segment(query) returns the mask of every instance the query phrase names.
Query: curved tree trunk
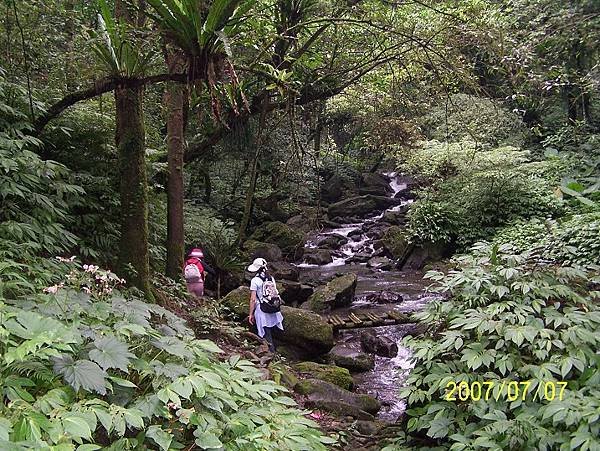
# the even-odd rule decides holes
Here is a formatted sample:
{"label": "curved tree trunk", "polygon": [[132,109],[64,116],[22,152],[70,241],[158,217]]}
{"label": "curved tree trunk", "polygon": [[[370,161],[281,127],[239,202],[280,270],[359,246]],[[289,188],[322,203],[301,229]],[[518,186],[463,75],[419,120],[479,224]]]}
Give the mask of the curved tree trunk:
{"label": "curved tree trunk", "polygon": [[[180,277],[184,261],[184,190],[183,175],[184,135],[184,106],[187,89],[183,84],[169,83],[165,95],[165,102],[167,109],[167,138],[168,160],[168,180],[167,203],[168,212],[167,219],[167,257],[166,274],[175,280]],[[166,58],[170,73],[182,69],[183,61],[177,53],[166,52]]]}
{"label": "curved tree trunk", "polygon": [[129,282],[143,291],[148,298],[152,298],[150,279],[148,242],[148,199],[145,154],[145,135],[142,106],[143,96],[143,90],[140,86],[136,88],[119,88],[115,90],[116,110],[116,141],[119,157],[121,214],[121,232],[119,258],[119,272],[125,276]]}

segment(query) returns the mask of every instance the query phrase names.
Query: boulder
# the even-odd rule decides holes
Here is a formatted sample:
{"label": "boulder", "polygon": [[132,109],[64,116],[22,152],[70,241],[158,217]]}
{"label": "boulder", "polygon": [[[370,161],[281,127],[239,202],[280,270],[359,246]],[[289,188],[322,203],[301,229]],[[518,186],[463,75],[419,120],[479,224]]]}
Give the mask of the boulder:
{"label": "boulder", "polygon": [[375,362],[373,356],[362,352],[356,351],[350,348],[341,345],[337,345],[330,351],[329,355],[331,359],[337,366],[345,368],[352,372],[364,372],[373,369]]}
{"label": "boulder", "polygon": [[388,258],[384,256],[382,257],[377,256],[369,259],[367,263],[367,266],[374,269],[383,270],[388,270],[392,269],[393,265],[393,262]]}
{"label": "boulder", "polygon": [[383,235],[381,240],[385,252],[392,258],[396,260],[401,264],[406,260],[413,246],[407,239],[405,231],[401,227],[393,226],[387,229]]}
{"label": "boulder", "polygon": [[[333,335],[333,328],[321,316],[314,313],[299,309],[286,306],[283,306],[281,310],[284,318],[284,331],[275,330],[276,339],[301,349],[306,356],[316,356],[327,353],[334,346]],[[245,321],[248,315],[249,305],[250,291],[248,287],[240,287],[231,292],[221,300],[222,305],[226,307],[231,311],[235,318],[241,321]]]}
{"label": "boulder", "polygon": [[399,303],[403,301],[403,297],[401,294],[392,292],[385,291],[381,291],[377,293],[372,293],[368,294],[365,298],[368,302],[372,303],[383,304],[392,304]]}
{"label": "boulder", "polygon": [[395,341],[387,337],[377,335],[374,331],[370,330],[362,332],[360,337],[362,346],[365,351],[384,357],[393,358],[398,354],[398,347]]}
{"label": "boulder", "polygon": [[[336,414],[342,416],[346,415],[361,419],[368,419],[378,412],[381,407],[381,403],[376,399],[368,395],[352,393],[331,383],[315,379],[306,379],[297,383],[295,387],[296,392],[307,397],[306,403],[307,407],[322,409]],[[363,411],[371,415],[363,415]]]}
{"label": "boulder", "polygon": [[267,259],[268,263],[268,269],[270,274],[278,281],[284,279],[290,281],[298,281],[300,273],[296,266],[287,262],[279,261],[272,261]]}
{"label": "boulder", "polygon": [[324,265],[333,262],[332,254],[330,250],[324,249],[306,249],[303,259],[305,263],[319,265]]}
{"label": "boulder", "polygon": [[278,280],[277,283],[281,297],[287,306],[297,306],[302,304],[307,301],[314,291],[313,287],[296,281]]}
{"label": "boulder", "polygon": [[368,194],[380,196],[386,196],[391,193],[391,188],[388,179],[384,176],[380,174],[374,173],[362,173],[360,181],[359,194]]}
{"label": "boulder", "polygon": [[253,260],[260,257],[265,259],[269,262],[281,260],[283,256],[282,250],[275,244],[262,242],[254,240],[249,240],[244,242],[242,246],[248,260]]}
{"label": "boulder", "polygon": [[344,218],[350,218],[353,216],[364,217],[377,211],[382,210],[394,205],[398,204],[399,201],[384,196],[364,195],[343,200],[329,205],[328,210],[328,217],[333,218],[340,217],[340,220],[335,222],[353,222],[351,221],[344,220]]}
{"label": "boulder", "polygon": [[308,301],[308,306],[312,311],[321,312],[334,308],[347,306],[351,304],[354,298],[357,282],[357,276],[354,274],[347,274],[335,278],[323,286],[318,287]]}
{"label": "boulder", "polygon": [[298,377],[286,366],[284,364],[271,362],[268,367],[269,372],[272,379],[277,383],[283,385],[288,388],[293,390],[295,386],[299,381]]}
{"label": "boulder", "polygon": [[300,214],[295,215],[289,218],[286,222],[287,225],[294,229],[307,233],[314,230],[318,227],[318,213],[316,207],[314,210],[310,209]]}
{"label": "boulder", "polygon": [[333,249],[339,249],[340,247],[348,242],[348,238],[344,237],[343,235],[337,234],[330,234],[317,242],[317,246],[320,248]]}
{"label": "boulder", "polygon": [[297,259],[301,258],[305,242],[305,234],[281,222],[275,221],[264,223],[257,227],[249,239],[262,242],[276,244],[282,251],[285,256],[293,259]]}
{"label": "boulder", "polygon": [[352,192],[355,188],[350,180],[343,178],[336,174],[334,174],[322,184],[321,189],[321,195],[322,199],[329,203],[336,202],[343,198],[346,193]]}
{"label": "boulder", "polygon": [[404,225],[407,221],[406,214],[408,210],[408,205],[406,205],[401,208],[397,210],[387,210],[384,214],[382,219],[383,221],[393,225]]}
{"label": "boulder", "polygon": [[309,377],[332,383],[339,387],[348,390],[352,390],[354,383],[351,375],[348,369],[333,365],[328,365],[311,362],[301,362],[294,365],[294,369],[299,372],[305,374]]}
{"label": "boulder", "polygon": [[371,254],[366,252],[360,252],[355,254],[347,260],[349,261],[347,262],[356,263],[363,263],[368,262],[371,257]]}
{"label": "boulder", "polygon": [[410,254],[406,257],[402,267],[404,269],[410,269],[415,270],[422,269],[426,264],[436,262],[440,260],[451,253],[448,245],[444,243],[426,243],[412,247]]}
{"label": "boulder", "polygon": [[359,228],[348,233],[348,237],[353,241],[360,241],[364,233],[362,229]]}

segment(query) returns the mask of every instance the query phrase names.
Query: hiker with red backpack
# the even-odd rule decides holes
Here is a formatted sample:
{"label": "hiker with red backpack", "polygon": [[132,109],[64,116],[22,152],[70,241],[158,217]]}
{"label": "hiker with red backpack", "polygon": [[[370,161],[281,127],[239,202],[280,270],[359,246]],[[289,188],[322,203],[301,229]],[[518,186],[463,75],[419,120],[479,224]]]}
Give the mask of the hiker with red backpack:
{"label": "hiker with red backpack", "polygon": [[274,352],[275,348],[272,336],[272,329],[276,327],[283,330],[283,318],[280,308],[283,303],[277,290],[274,278],[267,272],[267,261],[262,258],[258,258],[246,269],[250,272],[256,273],[250,284],[251,295],[250,300],[249,321],[252,325],[256,324],[258,334],[261,338],[265,338],[268,343],[270,353]]}
{"label": "hiker with red backpack", "polygon": [[204,285],[206,270],[205,266],[202,262],[204,255],[202,250],[198,248],[194,248],[190,252],[184,266],[184,275],[188,290],[192,294],[197,297],[202,297],[204,294]]}

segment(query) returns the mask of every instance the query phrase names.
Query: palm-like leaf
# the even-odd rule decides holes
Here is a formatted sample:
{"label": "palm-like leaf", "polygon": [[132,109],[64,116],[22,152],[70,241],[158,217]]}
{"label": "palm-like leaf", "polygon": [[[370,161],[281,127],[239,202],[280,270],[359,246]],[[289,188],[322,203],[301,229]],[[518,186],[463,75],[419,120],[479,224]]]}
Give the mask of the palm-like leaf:
{"label": "palm-like leaf", "polygon": [[92,46],[93,50],[102,64],[104,64],[111,75],[126,77],[140,76],[144,74],[150,65],[152,57],[151,53],[142,51],[139,46],[131,38],[126,31],[123,25],[114,20],[113,16],[105,0],[98,0],[100,11],[98,15],[99,23],[99,31],[97,35],[97,42]]}

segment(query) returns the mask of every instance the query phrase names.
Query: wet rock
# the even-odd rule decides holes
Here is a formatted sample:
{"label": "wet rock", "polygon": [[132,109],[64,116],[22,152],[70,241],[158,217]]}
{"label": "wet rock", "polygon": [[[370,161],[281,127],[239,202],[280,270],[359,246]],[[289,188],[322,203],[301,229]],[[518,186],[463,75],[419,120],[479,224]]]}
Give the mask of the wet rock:
{"label": "wet rock", "polygon": [[371,258],[371,254],[369,253],[363,252],[359,252],[354,255],[348,259],[348,262],[357,263],[363,263],[367,262]]}
{"label": "wet rock", "polygon": [[250,239],[263,242],[275,244],[282,250],[284,256],[294,259],[299,259],[302,255],[305,242],[305,234],[281,222],[274,221],[264,223],[259,226],[250,237]]}
{"label": "wet rock", "polygon": [[389,210],[385,212],[382,219],[383,221],[393,225],[402,225],[406,223],[407,219],[406,214],[409,206],[403,206],[403,208],[399,210],[395,210],[393,211]]}
{"label": "wet rock", "polygon": [[[361,419],[372,419],[372,414],[376,414],[381,407],[380,401],[368,395],[353,393],[347,390],[341,388],[334,384],[316,379],[307,379],[299,382],[295,387],[295,391],[300,394],[307,396],[307,405],[329,411],[338,415],[350,416]],[[361,415],[361,412],[366,412],[371,415]]]}
{"label": "wet rock", "polygon": [[397,199],[406,200],[413,200],[417,198],[418,197],[416,193],[412,191],[408,190],[398,192],[394,197]]}
{"label": "wet rock", "polygon": [[337,249],[348,242],[348,238],[344,237],[343,235],[335,234],[330,234],[318,241],[317,246],[320,248],[333,249]]}
{"label": "wet rock", "polygon": [[380,174],[374,173],[363,173],[361,176],[359,191],[360,194],[368,194],[380,196],[386,196],[391,193],[391,189],[389,184],[389,180],[384,176]]}
{"label": "wet rock", "polygon": [[398,293],[383,291],[379,291],[381,292],[368,294],[365,299],[370,303],[385,304],[394,304],[399,303],[403,301],[403,296]]}
{"label": "wet rock", "polygon": [[379,336],[373,331],[369,330],[370,331],[363,331],[360,336],[362,348],[367,352],[370,352],[383,357],[394,358],[398,353],[398,347],[395,341],[387,337]]}
{"label": "wet rock", "polygon": [[385,209],[398,203],[399,202],[388,197],[368,195],[349,198],[342,201],[331,204],[328,208],[328,217],[333,218],[337,217],[344,218],[350,218],[353,216],[364,217],[377,211]]}
{"label": "wet rock", "polygon": [[275,261],[267,260],[269,263],[268,268],[271,275],[278,281],[282,279],[289,281],[298,281],[300,273],[296,266],[287,262],[281,261]]}
{"label": "wet rock", "polygon": [[351,181],[336,174],[334,174],[328,179],[324,182],[321,188],[321,197],[326,201],[331,203],[336,202],[342,199],[346,193],[351,192],[355,189],[354,185]]}
{"label": "wet rock", "polygon": [[286,221],[286,225],[287,225],[294,229],[307,233],[317,228],[318,224],[318,215],[316,209],[314,212],[310,211],[299,214],[291,217]]}
{"label": "wet rock", "polygon": [[275,363],[271,362],[268,367],[269,372],[271,377],[275,382],[285,386],[286,387],[293,390],[295,386],[299,381],[298,377],[286,366],[280,363]]}
{"label": "wet rock", "polygon": [[451,252],[448,245],[444,243],[425,243],[425,244],[413,247],[410,253],[405,260],[402,267],[404,269],[422,269],[426,264],[436,262],[449,255]]}
{"label": "wet rock", "polygon": [[280,260],[284,257],[281,249],[275,244],[262,242],[254,240],[249,240],[243,243],[243,249],[246,256],[248,260],[253,260],[256,258],[265,258],[269,262]]}
{"label": "wet rock", "polygon": [[362,420],[358,420],[356,423],[356,429],[362,434],[368,436],[373,436],[377,434],[382,428],[382,424],[376,421]]}
{"label": "wet rock", "polygon": [[363,230],[359,228],[348,233],[348,237],[354,241],[360,241],[363,235]]}
{"label": "wet rock", "polygon": [[386,230],[382,237],[381,241],[386,252],[389,256],[397,260],[401,264],[405,261],[413,247],[408,241],[406,234],[403,228],[396,226],[392,226]]}
{"label": "wet rock", "polygon": [[313,287],[296,281],[278,280],[277,283],[281,297],[287,306],[297,306],[302,304],[307,301],[314,291]]}
{"label": "wet rock", "polygon": [[325,285],[318,287],[308,301],[308,307],[315,312],[322,312],[334,308],[347,306],[351,304],[354,298],[357,282],[357,276],[354,274],[345,274],[332,280]]}
{"label": "wet rock", "polygon": [[354,383],[351,375],[348,369],[333,365],[328,365],[311,362],[301,362],[294,365],[294,369],[301,373],[304,373],[310,377],[335,384],[337,386],[347,390],[352,390]]}
{"label": "wet rock", "polygon": [[377,226],[370,228],[366,233],[367,237],[368,237],[373,240],[377,240],[383,237],[388,227],[388,226],[380,224],[377,224]]}
{"label": "wet rock", "polygon": [[383,270],[389,270],[393,268],[393,263],[389,258],[385,257],[373,257],[368,260],[367,265],[369,267],[374,269]]}
{"label": "wet rock", "polygon": [[324,249],[307,249],[303,258],[306,263],[311,264],[320,265],[324,265],[333,262],[332,254],[331,251]]}
{"label": "wet rock", "polygon": [[339,366],[347,369],[352,372],[364,372],[373,369],[375,362],[373,356],[337,344],[330,352],[329,355],[335,364]]}
{"label": "wet rock", "polygon": [[[284,306],[280,309],[284,318],[284,331],[276,330],[275,336],[279,340],[303,351],[304,357],[317,356],[327,353],[334,345],[332,327],[320,315],[292,307]],[[249,308],[250,291],[248,287],[240,287],[230,293],[221,300],[222,305],[228,308],[236,319],[246,324]]]}

